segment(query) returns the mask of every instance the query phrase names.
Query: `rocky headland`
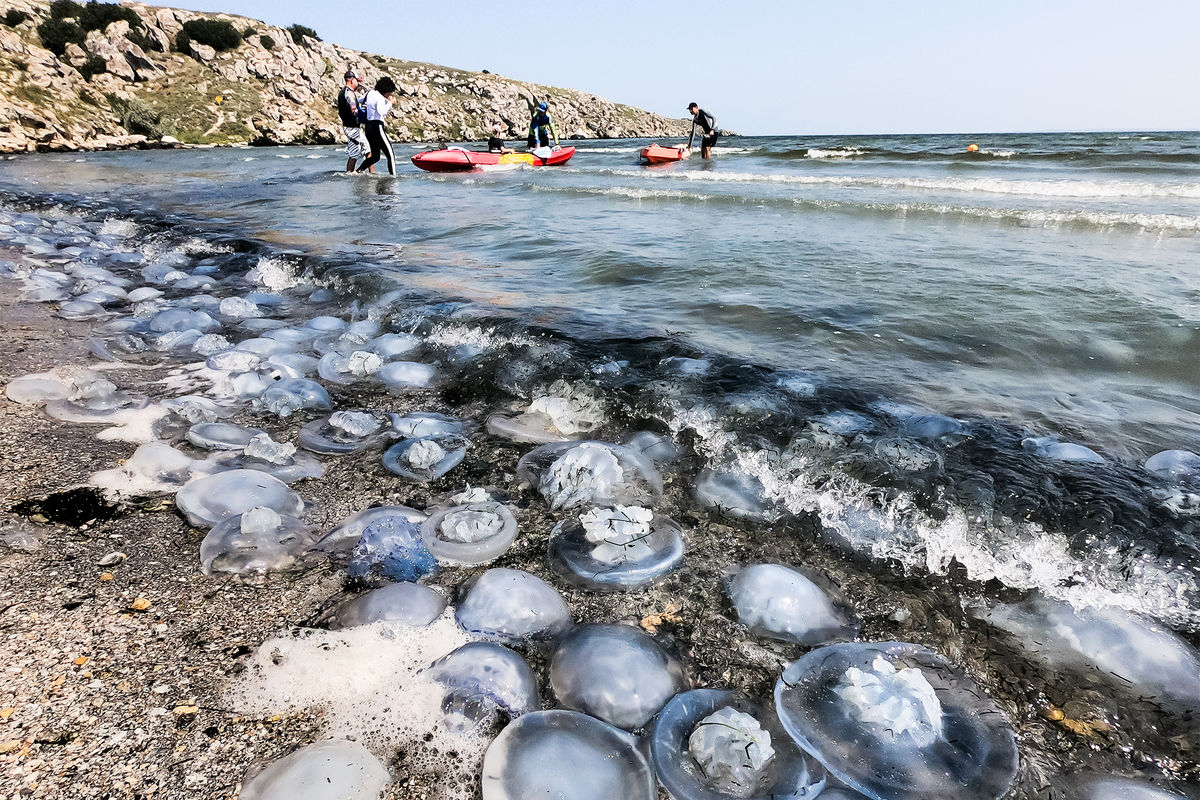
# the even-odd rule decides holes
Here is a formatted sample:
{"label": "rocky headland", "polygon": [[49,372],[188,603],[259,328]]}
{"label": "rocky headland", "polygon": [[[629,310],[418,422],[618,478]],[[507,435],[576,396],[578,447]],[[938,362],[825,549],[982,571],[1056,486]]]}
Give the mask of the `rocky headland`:
{"label": "rocky headland", "polygon": [[146,5],[9,0],[0,11],[0,152],[68,151],[187,144],[287,145],[332,143],[342,139],[334,103],[346,69],[360,70],[369,86],[383,74],[392,76],[399,88],[389,132],[399,141],[472,140],[485,139],[493,123],[505,125],[510,139],[524,135],[530,100],[550,100],[562,138],[614,138],[687,134],[689,124],[579,91],[526,83],[484,72],[473,72],[357,51],[320,40],[314,31],[295,24],[286,30],[232,14],[208,14]]}

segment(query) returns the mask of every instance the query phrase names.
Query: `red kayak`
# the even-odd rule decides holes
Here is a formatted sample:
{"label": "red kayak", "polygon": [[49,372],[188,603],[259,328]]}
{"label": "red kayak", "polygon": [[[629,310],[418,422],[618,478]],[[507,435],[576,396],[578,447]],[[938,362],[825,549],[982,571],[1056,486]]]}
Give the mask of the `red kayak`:
{"label": "red kayak", "polygon": [[669,147],[657,144],[653,144],[641,150],[641,156],[648,164],[658,164],[675,162],[689,158],[690,153],[686,146]]}
{"label": "red kayak", "polygon": [[463,172],[482,167],[509,165],[554,166],[564,164],[574,155],[576,148],[570,145],[543,155],[543,151],[533,152],[519,152],[503,154],[454,148],[424,152],[411,156],[412,163],[420,169],[433,172]]}

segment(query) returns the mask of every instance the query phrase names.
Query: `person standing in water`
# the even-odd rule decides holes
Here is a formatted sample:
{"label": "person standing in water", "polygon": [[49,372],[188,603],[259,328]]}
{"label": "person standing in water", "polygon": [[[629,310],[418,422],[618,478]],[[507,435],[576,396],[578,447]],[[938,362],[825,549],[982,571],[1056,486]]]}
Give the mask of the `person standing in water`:
{"label": "person standing in water", "polygon": [[348,142],[347,147],[348,160],[346,166],[346,173],[353,173],[357,162],[369,149],[362,128],[360,117],[360,109],[362,102],[358,92],[361,81],[359,74],[354,70],[348,70],[344,76],[345,84],[337,98],[338,113]]}
{"label": "person standing in water", "polygon": [[559,140],[554,121],[549,111],[549,103],[541,102],[533,111],[528,136],[528,145],[530,149],[538,147],[550,147],[550,137],[553,136],[554,146],[559,147]]}
{"label": "person standing in water", "polygon": [[699,107],[697,103],[693,102],[688,105],[688,112],[693,116],[693,123],[688,143],[688,149],[692,147],[697,126],[700,126],[702,132],[701,145],[701,156],[705,159],[710,159],[712,148],[718,140],[720,132],[716,125],[714,117]]}
{"label": "person standing in water", "polygon": [[395,175],[395,160],[390,141],[387,136],[384,124],[384,119],[393,107],[392,99],[397,88],[393,80],[388,76],[383,76],[377,82],[374,89],[369,92],[363,102],[366,111],[365,134],[371,149],[370,156],[357,168],[360,173],[369,169],[383,157],[387,158],[389,175]]}

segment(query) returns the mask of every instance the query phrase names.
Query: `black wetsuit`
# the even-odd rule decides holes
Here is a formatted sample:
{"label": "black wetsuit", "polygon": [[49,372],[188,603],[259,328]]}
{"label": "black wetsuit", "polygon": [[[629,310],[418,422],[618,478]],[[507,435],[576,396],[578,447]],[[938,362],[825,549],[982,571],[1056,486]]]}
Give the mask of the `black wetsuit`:
{"label": "black wetsuit", "polygon": [[[361,100],[355,91],[346,86],[339,93],[337,99],[337,106],[341,124],[347,128],[357,128],[361,125],[358,111]],[[352,94],[354,98],[353,106],[351,103],[348,94]]]}
{"label": "black wetsuit", "polygon": [[715,123],[715,118],[702,109],[698,109],[697,113],[693,120],[693,124],[688,144],[691,148],[697,126],[701,126],[702,131],[701,147],[710,147],[714,146],[719,136],[720,132]]}
{"label": "black wetsuit", "polygon": [[502,152],[505,146],[505,141],[496,136],[493,136],[488,139],[488,151],[494,153]]}

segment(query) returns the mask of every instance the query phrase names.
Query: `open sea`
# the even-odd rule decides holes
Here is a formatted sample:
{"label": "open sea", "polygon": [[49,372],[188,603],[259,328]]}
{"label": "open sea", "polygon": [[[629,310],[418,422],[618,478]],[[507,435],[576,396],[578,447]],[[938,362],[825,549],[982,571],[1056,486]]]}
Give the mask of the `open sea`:
{"label": "open sea", "polygon": [[336,147],[248,148],[20,156],[0,162],[0,204],[56,203],[100,217],[170,227],[210,243],[252,241],[281,279],[328,286],[352,314],[371,314],[444,347],[443,364],[463,371],[459,390],[499,404],[561,380],[611,400],[629,430],[652,427],[684,446],[696,469],[731,481],[730,502],[760,520],[807,516],[856,559],[915,575],[956,576],[983,597],[1034,593],[1081,607],[1132,612],[1194,640],[1200,628],[1200,466],[1164,472],[1144,466],[1160,450],[1200,451],[1200,132],[725,138],[712,158],[656,167],[638,165],[642,140],[582,141],[568,165],[446,175],[422,173],[406,161],[423,147],[397,144],[399,175],[343,176],[344,152]]}

